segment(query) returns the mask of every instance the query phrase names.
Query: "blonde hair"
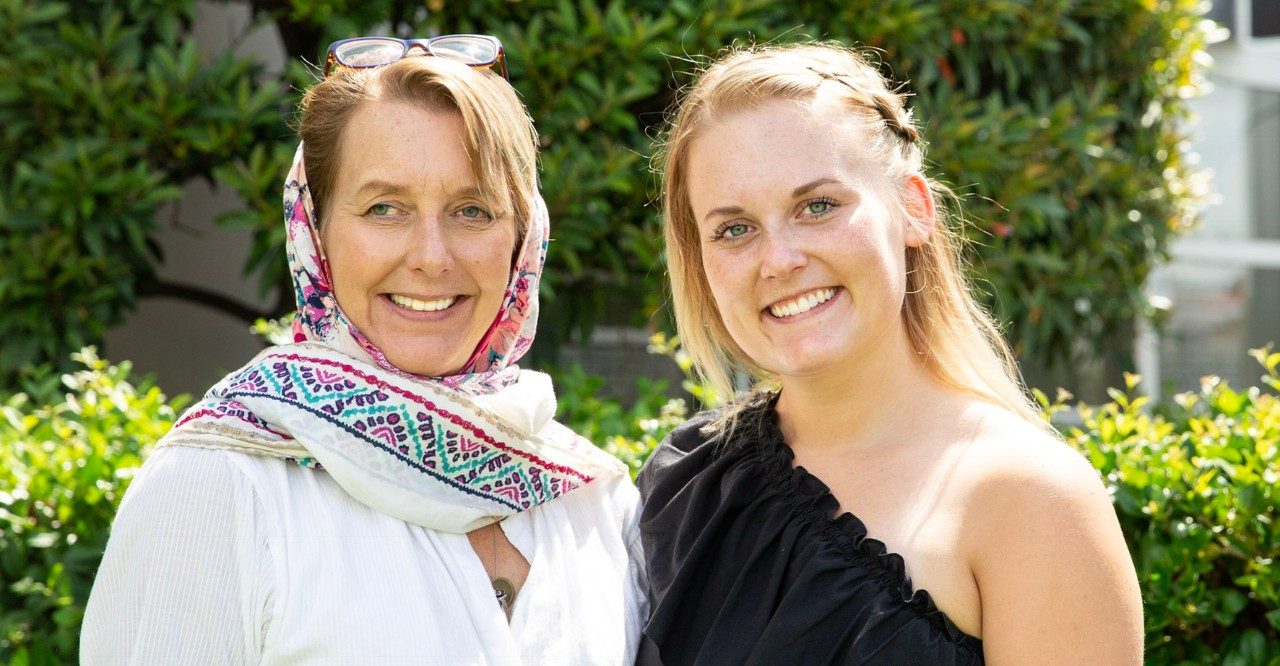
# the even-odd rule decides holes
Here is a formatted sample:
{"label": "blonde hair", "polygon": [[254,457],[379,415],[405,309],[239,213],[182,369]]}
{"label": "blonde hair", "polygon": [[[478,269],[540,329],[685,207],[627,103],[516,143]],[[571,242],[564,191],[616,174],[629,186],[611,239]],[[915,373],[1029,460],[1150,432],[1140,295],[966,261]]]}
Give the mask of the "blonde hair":
{"label": "blonde hair", "polygon": [[307,89],[300,106],[299,135],[303,142],[303,159],[319,226],[326,215],[351,117],[364,105],[378,100],[410,103],[430,112],[459,112],[466,129],[465,145],[481,190],[500,210],[494,211],[496,218],[514,214],[517,230],[516,252],[522,247],[537,192],[537,145],[534,124],[512,87],[499,75],[442,58],[413,56],[379,68],[337,70]]}
{"label": "blonde hair", "polygon": [[[959,255],[960,238],[947,227],[946,188],[923,175],[924,147],[901,93],[894,91],[867,58],[841,44],[812,43],[729,48],[704,70],[683,97],[671,121],[658,160],[662,175],[663,225],[675,318],[680,337],[700,378],[712,385],[721,395],[733,396],[732,377],[744,371],[758,386],[777,380],[751,359],[731,337],[716,306],[702,262],[700,236],[689,198],[687,169],[690,147],[703,130],[719,116],[762,102],[776,100],[810,103],[835,101],[870,139],[865,145],[886,169],[899,194],[907,177],[916,176],[926,179],[939,220],[923,246],[906,248],[906,291],[902,314],[910,348],[929,373],[944,386],[985,399],[1040,425],[1044,422],[1023,389],[1011,352],[991,317],[970,294]],[[712,426],[731,425],[747,400],[739,400]],[[899,215],[910,215],[900,199],[895,207]]]}

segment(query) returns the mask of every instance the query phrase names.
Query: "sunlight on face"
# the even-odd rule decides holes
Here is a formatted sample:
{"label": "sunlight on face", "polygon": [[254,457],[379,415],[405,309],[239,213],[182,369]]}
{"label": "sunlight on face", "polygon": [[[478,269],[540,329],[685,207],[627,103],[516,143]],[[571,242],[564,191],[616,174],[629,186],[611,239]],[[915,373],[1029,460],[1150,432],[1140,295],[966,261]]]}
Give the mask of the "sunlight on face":
{"label": "sunlight on face", "polygon": [[905,222],[896,214],[886,171],[871,158],[860,130],[847,120],[847,112],[774,100],[714,118],[692,145],[688,159],[688,192],[701,237],[702,261],[715,301],[731,337],[755,363],[783,378],[828,373],[873,352],[886,336],[901,334],[901,311],[905,287]]}
{"label": "sunlight on face", "polygon": [[510,276],[517,227],[510,213],[500,218],[492,200],[481,192],[464,143],[466,129],[457,112],[429,112],[407,103],[379,101],[367,104],[354,114],[345,130],[337,177],[320,232],[339,306],[354,325],[400,369],[420,375],[439,376],[455,373],[465,364],[496,317]]}

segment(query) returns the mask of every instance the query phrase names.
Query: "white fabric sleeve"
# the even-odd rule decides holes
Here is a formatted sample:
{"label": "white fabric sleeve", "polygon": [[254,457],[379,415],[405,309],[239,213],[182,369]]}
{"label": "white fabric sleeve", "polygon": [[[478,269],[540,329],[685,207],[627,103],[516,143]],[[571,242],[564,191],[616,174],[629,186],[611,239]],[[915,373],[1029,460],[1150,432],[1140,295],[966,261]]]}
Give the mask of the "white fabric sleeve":
{"label": "white fabric sleeve", "polygon": [[84,664],[248,664],[258,663],[270,615],[273,569],[260,498],[250,481],[225,452],[184,447],[160,448],[146,461],[122,501],[88,602],[81,635],[81,659]]}
{"label": "white fabric sleeve", "polygon": [[[639,524],[642,512],[642,503],[640,495],[636,487],[629,481],[623,485],[620,497],[622,510],[621,519],[622,529],[628,556],[628,580],[633,598],[627,605],[628,611],[636,613],[635,622],[642,628],[648,619],[650,604],[648,597],[648,582]],[[637,649],[640,637],[636,635]]]}

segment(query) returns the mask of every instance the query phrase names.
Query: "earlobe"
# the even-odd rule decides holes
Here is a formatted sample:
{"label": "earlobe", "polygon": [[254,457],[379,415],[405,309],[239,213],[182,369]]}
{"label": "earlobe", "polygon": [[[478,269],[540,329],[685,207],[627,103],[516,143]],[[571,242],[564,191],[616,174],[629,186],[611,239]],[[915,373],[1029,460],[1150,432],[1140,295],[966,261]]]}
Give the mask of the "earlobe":
{"label": "earlobe", "polygon": [[909,247],[921,247],[929,240],[937,223],[936,207],[928,181],[921,174],[911,174],[904,181],[902,194],[907,216],[904,232],[904,244]]}

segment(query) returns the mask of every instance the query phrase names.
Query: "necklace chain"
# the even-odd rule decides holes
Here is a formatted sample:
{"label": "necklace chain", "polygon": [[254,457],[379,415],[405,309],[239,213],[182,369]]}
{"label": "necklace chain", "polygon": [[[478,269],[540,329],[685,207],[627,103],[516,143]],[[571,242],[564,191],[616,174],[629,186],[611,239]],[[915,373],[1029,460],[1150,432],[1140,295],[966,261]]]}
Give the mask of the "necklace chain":
{"label": "necklace chain", "polygon": [[[490,582],[498,603],[510,622],[516,593],[514,585],[509,578],[502,576],[490,576]],[[491,530],[491,560],[494,571],[500,571],[497,546],[498,535],[501,531],[500,523],[493,523]]]}

